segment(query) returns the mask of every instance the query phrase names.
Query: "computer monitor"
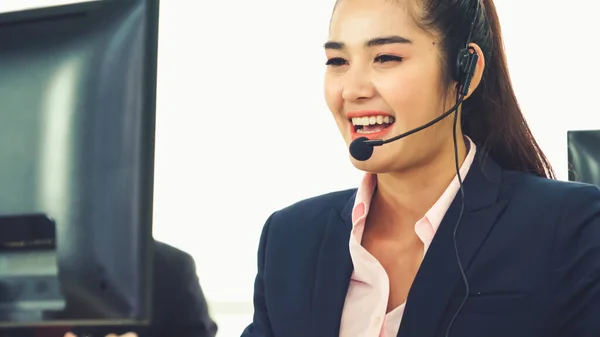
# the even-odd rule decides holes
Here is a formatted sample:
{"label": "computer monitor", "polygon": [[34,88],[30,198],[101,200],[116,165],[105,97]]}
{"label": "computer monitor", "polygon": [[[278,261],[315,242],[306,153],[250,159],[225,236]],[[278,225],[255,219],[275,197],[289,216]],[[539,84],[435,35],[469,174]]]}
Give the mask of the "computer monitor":
{"label": "computer monitor", "polygon": [[150,287],[152,240],[152,211],[156,76],[159,0],[104,0],[69,5],[0,14],[0,330],[8,327],[146,324],[150,317]]}
{"label": "computer monitor", "polygon": [[578,131],[568,131],[567,135],[568,151],[568,166],[569,164],[568,179],[571,181],[583,182],[600,186],[600,130],[580,130]]}

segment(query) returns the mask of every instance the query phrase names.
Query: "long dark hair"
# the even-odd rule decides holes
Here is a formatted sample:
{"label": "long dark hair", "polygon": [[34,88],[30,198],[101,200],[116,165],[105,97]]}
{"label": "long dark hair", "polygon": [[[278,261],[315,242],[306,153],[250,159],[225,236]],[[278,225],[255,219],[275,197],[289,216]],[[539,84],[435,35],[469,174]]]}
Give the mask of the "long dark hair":
{"label": "long dark hair", "polygon": [[555,178],[554,172],[548,160],[534,138],[524,118],[516,98],[508,71],[498,15],[493,0],[422,0],[424,5],[421,18],[416,21],[424,28],[435,31],[442,37],[441,46],[443,58],[442,64],[447,75],[446,82],[450,85],[458,51],[465,46],[476,9],[476,1],[481,1],[479,13],[476,19],[471,42],[478,44],[484,53],[486,65],[482,80],[478,87],[462,105],[462,129],[478,146],[481,150],[492,158],[502,167],[506,169],[528,172],[547,178]]}

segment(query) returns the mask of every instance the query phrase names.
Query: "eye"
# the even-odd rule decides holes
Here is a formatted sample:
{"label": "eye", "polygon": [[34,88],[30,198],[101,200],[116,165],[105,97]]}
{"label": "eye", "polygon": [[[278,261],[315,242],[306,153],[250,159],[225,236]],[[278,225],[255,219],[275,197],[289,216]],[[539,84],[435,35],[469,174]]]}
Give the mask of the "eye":
{"label": "eye", "polygon": [[374,60],[374,62],[378,63],[397,62],[401,62],[402,60],[402,58],[397,56],[389,55],[378,55]]}
{"label": "eye", "polygon": [[347,64],[347,62],[346,60],[342,58],[337,57],[335,58],[331,58],[327,60],[326,65],[329,66],[335,67],[342,66]]}

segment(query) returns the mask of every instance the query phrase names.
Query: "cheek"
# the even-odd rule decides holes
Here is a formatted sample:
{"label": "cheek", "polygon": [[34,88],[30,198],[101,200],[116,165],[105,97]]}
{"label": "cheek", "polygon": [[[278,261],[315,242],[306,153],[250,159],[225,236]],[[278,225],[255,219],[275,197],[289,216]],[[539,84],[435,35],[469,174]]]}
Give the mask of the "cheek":
{"label": "cheek", "polygon": [[341,81],[337,80],[326,74],[324,82],[324,94],[326,102],[328,106],[332,113],[337,114],[342,113],[343,100],[342,99],[342,86]]}
{"label": "cheek", "polygon": [[397,120],[410,124],[429,118],[436,113],[435,106],[439,99],[437,91],[432,90],[436,88],[437,82],[433,81],[431,76],[424,76],[424,74],[410,73],[405,73],[400,75],[379,81],[378,86],[378,90],[380,94],[397,116]]}
{"label": "cheek", "polygon": [[416,106],[419,100],[422,100],[423,88],[424,85],[422,77],[415,74],[405,73],[394,76],[387,76],[376,83],[377,89],[381,96],[395,113],[400,117],[410,114]]}

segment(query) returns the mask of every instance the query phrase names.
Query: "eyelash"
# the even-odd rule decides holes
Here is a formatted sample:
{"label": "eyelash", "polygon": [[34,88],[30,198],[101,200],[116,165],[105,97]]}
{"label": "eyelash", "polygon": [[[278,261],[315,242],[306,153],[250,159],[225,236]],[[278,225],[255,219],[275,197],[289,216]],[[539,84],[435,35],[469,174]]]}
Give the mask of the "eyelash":
{"label": "eyelash", "polygon": [[381,55],[375,58],[375,62],[383,63],[390,62],[401,62],[402,60],[402,58],[397,56],[389,55]]}
{"label": "eyelash", "polygon": [[[397,62],[401,62],[402,58],[397,56],[389,55],[380,55],[380,56],[375,57],[374,62],[378,63]],[[342,58],[336,57],[337,58],[332,58],[327,61],[325,65],[330,66],[336,67],[341,66],[347,64],[347,61]]]}

